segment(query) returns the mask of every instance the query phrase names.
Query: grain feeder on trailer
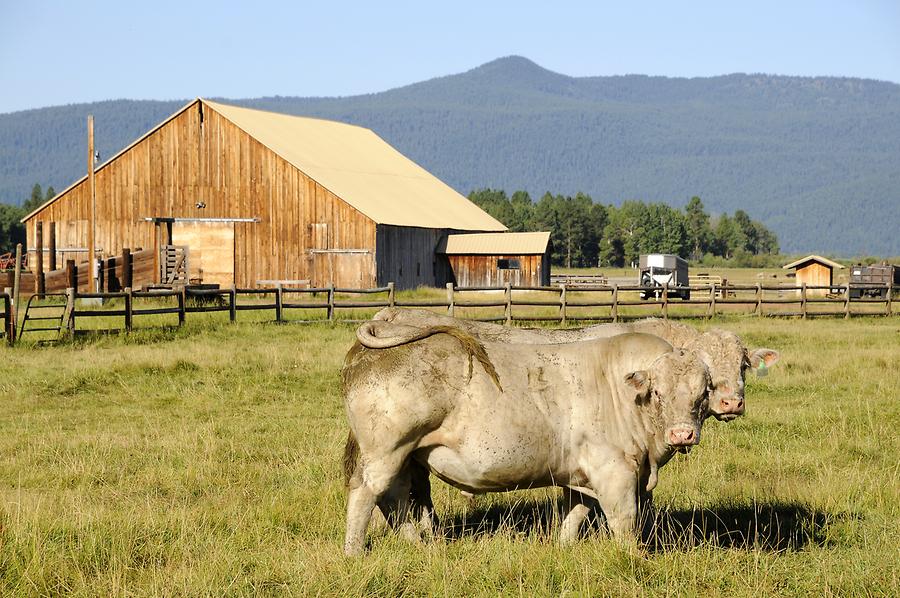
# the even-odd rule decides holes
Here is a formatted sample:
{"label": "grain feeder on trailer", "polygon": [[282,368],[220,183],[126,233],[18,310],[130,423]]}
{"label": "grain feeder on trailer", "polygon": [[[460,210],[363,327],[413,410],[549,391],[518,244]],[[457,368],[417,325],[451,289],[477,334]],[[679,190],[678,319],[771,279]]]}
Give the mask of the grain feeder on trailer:
{"label": "grain feeder on trailer", "polygon": [[668,288],[668,297],[676,296],[684,300],[690,300],[690,293],[688,267],[687,261],[677,255],[667,254],[646,254],[639,257],[640,274],[640,286],[645,287],[641,291],[641,298],[645,300],[651,297],[656,298],[662,297],[662,288]]}

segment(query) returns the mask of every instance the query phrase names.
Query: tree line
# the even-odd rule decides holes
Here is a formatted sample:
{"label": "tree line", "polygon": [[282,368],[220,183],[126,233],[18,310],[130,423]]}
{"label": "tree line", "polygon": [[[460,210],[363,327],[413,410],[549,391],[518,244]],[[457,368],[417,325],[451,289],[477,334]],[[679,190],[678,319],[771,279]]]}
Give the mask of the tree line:
{"label": "tree line", "polygon": [[44,192],[40,184],[36,183],[32,189],[30,197],[26,198],[20,207],[0,202],[0,253],[13,252],[17,243],[26,244],[26,237],[25,226],[20,220],[57,194],[51,185]]}
{"label": "tree line", "polygon": [[752,219],[744,210],[713,216],[708,213],[699,197],[692,197],[683,211],[664,204],[630,200],[617,207],[594,202],[589,195],[578,193],[574,196],[546,193],[535,203],[526,191],[516,191],[510,196],[502,189],[480,189],[469,193],[469,199],[507,226],[510,231],[551,230],[552,253],[551,260],[553,265],[568,267],[626,266],[637,262],[641,253],[664,253],[675,254],[692,261],[710,264],[761,267],[771,263],[770,257],[780,253],[776,235],[761,223]]}

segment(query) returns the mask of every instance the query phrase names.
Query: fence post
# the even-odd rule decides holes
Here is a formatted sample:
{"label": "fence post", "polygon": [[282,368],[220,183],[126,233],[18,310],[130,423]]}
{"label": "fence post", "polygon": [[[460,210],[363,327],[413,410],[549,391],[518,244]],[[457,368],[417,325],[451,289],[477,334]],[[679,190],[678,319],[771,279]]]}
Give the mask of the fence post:
{"label": "fence post", "polygon": [[132,329],[132,315],[133,317],[132,304],[133,299],[132,292],[131,286],[129,286],[124,289],[125,295],[125,329],[126,333],[130,333]]}
{"label": "fence post", "polygon": [[801,285],[801,311],[802,319],[807,319],[807,293],[806,284],[804,281]]}
{"label": "fence post", "polygon": [[66,272],[66,284],[67,288],[73,288],[77,294],[77,267],[73,259],[68,259],[65,266]]}
{"label": "fence post", "polygon": [[716,310],[716,283],[712,282],[710,288],[710,299],[708,312],[707,319],[711,319],[715,316]]}
{"label": "fence post", "polygon": [[612,288],[611,311],[611,316],[614,323],[618,322],[618,284],[614,283]]}
{"label": "fence post", "polygon": [[505,306],[505,319],[506,325],[510,325],[512,320],[512,306],[511,287],[511,283],[507,282],[505,286],[504,292],[506,305]]}
{"label": "fence post", "polygon": [[121,283],[124,288],[133,288],[133,260],[130,248],[124,248],[122,255],[122,278]]}
{"label": "fence post", "polygon": [[233,323],[236,321],[236,287],[233,283],[229,292],[229,321]]}
{"label": "fence post", "polygon": [[893,281],[887,283],[886,300],[886,315],[891,317],[892,313],[893,289]]}
{"label": "fence post", "polygon": [[663,301],[662,308],[663,318],[667,320],[668,318],[668,284],[663,287],[662,296]]}
{"label": "fence post", "polygon": [[[71,286],[66,289],[66,305],[65,312],[68,316],[66,323],[67,334],[74,338],[75,330],[75,300],[77,293],[77,288],[71,287]],[[67,260],[67,267],[70,262],[74,265],[74,260]]]}
{"label": "fence post", "polygon": [[847,283],[844,288],[844,319],[850,319],[850,285],[851,284]]}
{"label": "fence post", "polygon": [[762,285],[758,282],[756,286],[756,315],[761,318],[762,315]]}
{"label": "fence post", "polygon": [[390,308],[395,306],[395,282],[387,282],[388,292],[388,300]]}
{"label": "fence post", "polygon": [[16,261],[14,273],[13,304],[13,316],[14,336],[17,334],[18,310],[20,294],[20,290],[22,262],[22,244],[18,243],[16,246]]}
{"label": "fence post", "polygon": [[35,292],[38,294],[44,294],[45,288],[43,274],[43,221],[37,221],[36,226],[35,266],[34,268],[35,282]]}
{"label": "fence post", "polygon": [[276,283],[276,294],[275,296],[276,300],[275,304],[276,318],[276,323],[283,323],[283,290],[282,283]]}
{"label": "fence post", "polygon": [[446,285],[447,300],[448,306],[448,315],[451,317],[455,317],[454,294],[454,286],[452,282],[448,282]]}
{"label": "fence post", "polygon": [[3,299],[4,303],[5,325],[5,331],[7,344],[11,346],[14,342],[12,321],[12,302],[10,296],[9,289],[5,289],[5,294]]}
{"label": "fence post", "polygon": [[183,286],[177,296],[178,306],[178,317],[179,319],[178,324],[179,328],[185,324],[186,314],[186,291]]}
{"label": "fence post", "polygon": [[327,316],[328,321],[334,321],[334,285],[332,281],[328,287],[327,295],[328,299]]}
{"label": "fence post", "polygon": [[560,285],[560,317],[561,325],[566,325],[567,321],[567,286],[565,282],[561,282]]}

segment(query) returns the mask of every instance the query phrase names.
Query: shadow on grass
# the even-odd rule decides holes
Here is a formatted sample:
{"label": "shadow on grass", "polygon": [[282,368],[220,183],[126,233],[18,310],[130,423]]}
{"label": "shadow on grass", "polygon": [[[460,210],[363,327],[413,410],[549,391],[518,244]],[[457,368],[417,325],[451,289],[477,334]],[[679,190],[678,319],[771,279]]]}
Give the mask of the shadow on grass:
{"label": "shadow on grass", "polygon": [[708,507],[695,507],[687,510],[664,508],[655,513],[654,530],[647,545],[651,551],[658,552],[687,549],[704,544],[727,548],[752,549],[776,552],[801,549],[807,546],[824,546],[829,543],[827,531],[831,523],[859,517],[854,515],[817,510],[801,503],[772,501],[760,503],[719,505]]}
{"label": "shadow on grass", "polygon": [[[809,546],[824,546],[829,544],[828,529],[831,524],[861,517],[853,514],[822,511],[801,503],[772,501],[762,503],[718,505],[688,509],[661,508],[654,511],[652,525],[644,525],[644,546],[651,552],[681,551],[704,545],[726,548],[751,549],[775,552],[799,550]],[[543,501],[522,501],[511,506],[498,504],[483,508],[476,507],[466,513],[459,513],[443,521],[445,537],[452,540],[501,532],[532,535],[555,540],[555,535],[563,516],[562,501],[550,498]],[[583,535],[607,533],[601,513],[588,523]]]}

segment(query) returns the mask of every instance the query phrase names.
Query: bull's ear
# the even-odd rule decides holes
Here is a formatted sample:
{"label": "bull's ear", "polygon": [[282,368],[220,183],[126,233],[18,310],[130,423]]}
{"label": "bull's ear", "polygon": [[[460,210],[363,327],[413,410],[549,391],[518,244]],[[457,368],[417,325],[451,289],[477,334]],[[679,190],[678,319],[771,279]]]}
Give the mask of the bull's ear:
{"label": "bull's ear", "polygon": [[647,399],[650,393],[651,388],[649,372],[641,370],[629,373],[625,377],[625,382],[637,391],[636,400],[638,401],[642,401]]}
{"label": "bull's ear", "polygon": [[749,356],[750,367],[755,370],[759,374],[763,374],[767,368],[773,366],[780,358],[779,352],[771,349],[764,348],[760,348],[752,351]]}

